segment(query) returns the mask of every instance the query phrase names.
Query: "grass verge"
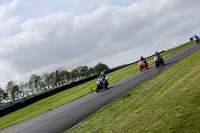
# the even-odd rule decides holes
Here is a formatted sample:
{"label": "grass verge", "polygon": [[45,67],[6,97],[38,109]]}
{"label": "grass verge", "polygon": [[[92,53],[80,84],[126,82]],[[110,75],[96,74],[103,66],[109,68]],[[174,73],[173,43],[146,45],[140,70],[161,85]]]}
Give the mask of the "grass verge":
{"label": "grass verge", "polygon": [[101,109],[96,113],[91,116],[85,120],[79,125],[65,132],[67,133],[78,132],[85,133],[83,132],[91,133],[114,132],[118,133],[127,132],[133,133],[140,132],[200,132],[200,49],[177,64],[165,71],[159,75],[145,82],[128,93],[121,98],[114,102]]}
{"label": "grass verge", "polygon": [[[43,99],[32,104],[22,109],[16,111],[0,118],[0,129],[6,128],[7,127],[25,120],[45,112],[52,109],[60,106],[91,93],[90,89],[92,86],[93,90],[96,86],[95,81],[96,83],[96,79],[72,88],[56,94],[47,98]],[[111,78],[110,79],[109,83],[111,84],[132,74],[133,73],[138,71],[139,69],[138,64],[136,63],[129,66],[109,74],[107,75]],[[193,41],[188,43],[187,43],[175,48],[165,52],[164,54],[163,52],[164,57],[166,57],[177,52],[182,50],[196,43]],[[153,62],[153,58],[149,58],[151,59],[148,59],[149,64],[152,64]]]}

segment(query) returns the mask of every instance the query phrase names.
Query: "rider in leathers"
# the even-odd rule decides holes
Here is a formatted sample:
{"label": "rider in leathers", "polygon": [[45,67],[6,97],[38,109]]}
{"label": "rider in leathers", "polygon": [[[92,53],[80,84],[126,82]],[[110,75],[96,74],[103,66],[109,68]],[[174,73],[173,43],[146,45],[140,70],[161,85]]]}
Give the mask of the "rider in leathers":
{"label": "rider in leathers", "polygon": [[101,72],[101,73],[98,78],[100,78],[98,79],[102,78],[102,80],[105,84],[105,80],[106,74],[103,72],[105,71]]}
{"label": "rider in leathers", "polygon": [[147,60],[142,56],[140,57],[140,61],[144,61],[146,67],[147,66],[148,66]]}
{"label": "rider in leathers", "polygon": [[154,61],[155,63],[158,59],[158,62],[160,59],[161,63],[163,61],[162,56],[159,52],[156,51],[154,55]]}

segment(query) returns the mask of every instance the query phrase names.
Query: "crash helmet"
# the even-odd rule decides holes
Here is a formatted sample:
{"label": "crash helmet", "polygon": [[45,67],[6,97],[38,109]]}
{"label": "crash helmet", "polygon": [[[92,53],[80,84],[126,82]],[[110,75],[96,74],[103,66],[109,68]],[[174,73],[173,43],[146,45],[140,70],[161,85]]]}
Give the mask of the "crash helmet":
{"label": "crash helmet", "polygon": [[104,72],[106,71],[103,71],[102,70],[101,75],[105,75],[105,73]]}

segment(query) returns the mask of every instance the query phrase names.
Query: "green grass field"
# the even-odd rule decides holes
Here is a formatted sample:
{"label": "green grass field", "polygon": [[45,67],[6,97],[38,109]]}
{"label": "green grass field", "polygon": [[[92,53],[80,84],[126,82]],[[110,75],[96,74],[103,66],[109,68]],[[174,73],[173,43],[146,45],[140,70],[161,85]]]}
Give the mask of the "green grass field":
{"label": "green grass field", "polygon": [[[96,79],[72,88],[56,94],[47,98],[43,99],[32,104],[22,109],[16,111],[0,118],[0,129],[2,129],[22,121],[30,118],[34,116],[38,115],[47,111],[55,108],[86,95],[90,93],[92,93],[90,89],[92,87],[94,90],[96,86],[95,81],[96,83]],[[124,68],[117,71],[113,72],[107,75],[111,78],[110,79],[109,83],[111,84],[130,75],[135,72],[139,70],[138,64],[136,63]],[[191,42],[190,42],[170,50],[164,53],[163,54],[164,57],[166,57],[177,52],[182,50],[196,43],[193,41]],[[153,58],[149,58],[151,59],[148,59],[149,64],[152,64],[153,62]]]}
{"label": "green grass field", "polygon": [[180,62],[165,71],[157,76],[145,82],[128,93],[121,98],[114,102],[101,109],[97,112],[82,122],[82,123],[67,131],[67,133],[75,132],[88,133],[104,133],[102,132],[110,133],[114,132],[118,133],[122,133],[126,132],[130,133],[145,132],[174,132],[187,133],[192,132],[196,133],[200,132],[200,49],[194,53]]}

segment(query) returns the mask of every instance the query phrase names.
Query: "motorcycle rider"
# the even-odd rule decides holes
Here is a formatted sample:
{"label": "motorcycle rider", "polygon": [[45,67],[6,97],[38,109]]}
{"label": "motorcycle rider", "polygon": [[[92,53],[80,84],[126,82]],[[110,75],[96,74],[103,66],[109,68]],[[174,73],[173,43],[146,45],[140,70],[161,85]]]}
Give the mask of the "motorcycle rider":
{"label": "motorcycle rider", "polygon": [[154,55],[154,61],[155,63],[158,59],[158,62],[160,59],[161,63],[163,61],[162,56],[159,52],[156,51]]}
{"label": "motorcycle rider", "polygon": [[104,84],[105,82],[105,78],[106,76],[105,71],[102,71],[98,78],[99,80],[101,78],[103,82]]}
{"label": "motorcycle rider", "polygon": [[199,38],[196,34],[194,37],[196,41],[197,45],[199,42]]}
{"label": "motorcycle rider", "polygon": [[102,72],[101,72],[96,83],[97,85],[96,91],[97,93],[102,89],[107,89],[108,85],[108,79],[110,78],[106,77],[105,70]]}
{"label": "motorcycle rider", "polygon": [[140,57],[140,61],[144,61],[146,67],[147,66],[148,66],[147,60],[142,56]]}

